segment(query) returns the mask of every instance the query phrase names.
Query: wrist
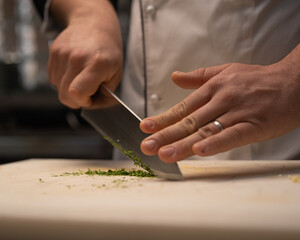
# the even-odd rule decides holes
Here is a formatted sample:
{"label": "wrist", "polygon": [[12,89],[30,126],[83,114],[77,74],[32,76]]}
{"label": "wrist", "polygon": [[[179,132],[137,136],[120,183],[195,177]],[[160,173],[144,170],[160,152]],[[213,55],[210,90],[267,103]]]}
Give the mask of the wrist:
{"label": "wrist", "polygon": [[63,0],[65,1],[57,0],[52,0],[50,7],[50,13],[58,24],[63,28],[65,28],[71,24],[84,21],[85,22],[90,19],[94,18],[98,18],[98,22],[100,17],[106,18],[108,17],[111,19],[116,18],[116,14],[111,3],[107,0],[91,0],[87,1],[77,0]]}
{"label": "wrist", "polygon": [[285,64],[286,69],[290,75],[294,79],[300,84],[300,44],[298,44],[285,58],[280,61],[284,66]]}

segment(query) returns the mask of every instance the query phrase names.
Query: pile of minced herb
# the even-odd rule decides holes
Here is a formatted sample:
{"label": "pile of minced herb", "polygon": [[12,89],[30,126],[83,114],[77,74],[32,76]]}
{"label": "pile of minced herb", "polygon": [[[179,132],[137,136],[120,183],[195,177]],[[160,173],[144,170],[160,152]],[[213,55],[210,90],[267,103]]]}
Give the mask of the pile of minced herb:
{"label": "pile of minced herb", "polygon": [[66,172],[62,174],[58,175],[54,175],[57,177],[58,176],[69,176],[74,175],[72,176],[87,175],[92,176],[96,175],[105,176],[126,176],[145,177],[154,177],[155,175],[151,173],[141,170],[130,170],[128,171],[124,169],[126,168],[122,168],[120,169],[114,170],[110,170],[110,169],[106,171],[102,170],[94,170],[88,169],[87,171],[83,171],[79,170],[78,172]]}
{"label": "pile of minced herb", "polygon": [[105,171],[98,169],[100,170],[93,170],[89,169],[86,171],[70,172],[72,173],[66,172],[64,173],[59,175],[55,175],[56,177],[59,176],[67,176],[74,175],[72,176],[85,175],[83,174],[92,176],[96,175],[105,176],[125,176],[146,177],[155,177],[155,175],[148,165],[144,164],[139,157],[135,155],[132,151],[125,150],[121,145],[115,142],[110,138],[108,137],[104,137],[104,139],[111,143],[113,146],[117,148],[126,155],[129,159],[133,160],[135,166],[137,166],[142,168],[145,170],[125,170],[125,168],[123,168],[115,170],[109,170]]}
{"label": "pile of minced herb", "polygon": [[155,175],[149,172],[148,172],[141,170],[130,170],[128,171],[123,168],[122,168],[118,170],[109,170],[105,171],[99,170],[89,170],[84,173],[87,175],[92,175],[90,176],[96,175],[113,176],[128,176],[145,177],[154,177]]}

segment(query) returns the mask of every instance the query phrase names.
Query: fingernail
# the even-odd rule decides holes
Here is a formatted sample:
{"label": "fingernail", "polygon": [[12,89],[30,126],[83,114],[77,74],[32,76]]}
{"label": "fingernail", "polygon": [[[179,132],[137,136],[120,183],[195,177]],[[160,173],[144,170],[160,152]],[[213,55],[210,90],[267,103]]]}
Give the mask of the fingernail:
{"label": "fingernail", "polygon": [[153,151],[156,147],[156,141],[152,139],[148,139],[150,140],[145,140],[143,143],[143,144],[149,151]]}
{"label": "fingernail", "polygon": [[153,121],[149,119],[146,119],[142,121],[142,125],[149,130],[153,130],[155,126],[155,125],[154,121]]}
{"label": "fingernail", "polygon": [[174,147],[164,147],[166,148],[162,148],[160,151],[160,153],[166,157],[173,157],[171,156],[175,155],[176,152]]}
{"label": "fingernail", "polygon": [[178,71],[176,71],[172,73],[176,74],[184,74],[186,72]]}

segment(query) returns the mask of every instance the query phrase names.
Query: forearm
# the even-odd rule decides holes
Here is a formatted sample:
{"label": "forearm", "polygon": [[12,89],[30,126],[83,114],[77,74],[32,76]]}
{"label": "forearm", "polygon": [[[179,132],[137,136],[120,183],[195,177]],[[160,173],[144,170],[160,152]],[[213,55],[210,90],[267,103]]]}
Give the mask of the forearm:
{"label": "forearm", "polygon": [[91,0],[87,1],[77,0],[52,0],[50,7],[50,13],[56,23],[64,29],[64,28],[72,26],[80,26],[90,29],[92,35],[100,34],[104,37],[109,36],[110,40],[113,40],[117,46],[121,49],[122,48],[122,44],[120,27],[117,16],[115,10],[109,0]]}
{"label": "forearm", "polygon": [[108,20],[116,21],[116,18],[114,10],[112,6],[108,0],[91,0],[87,1],[77,0],[63,0],[65,1],[57,0],[51,0],[50,10],[51,14],[54,18],[62,27],[66,27],[74,21],[81,20],[85,20],[94,16],[98,18],[108,18]]}

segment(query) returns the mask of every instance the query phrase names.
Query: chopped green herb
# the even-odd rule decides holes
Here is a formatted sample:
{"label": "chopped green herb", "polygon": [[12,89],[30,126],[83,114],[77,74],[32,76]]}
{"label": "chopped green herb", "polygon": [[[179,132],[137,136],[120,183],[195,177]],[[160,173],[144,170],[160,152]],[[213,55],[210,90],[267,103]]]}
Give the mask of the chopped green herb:
{"label": "chopped green herb", "polygon": [[44,179],[43,181],[40,177],[39,180],[39,182],[42,183],[44,183]]}
{"label": "chopped green herb", "polygon": [[117,179],[111,182],[114,183],[122,183],[127,182],[129,181],[121,179]]}
{"label": "chopped green herb", "polygon": [[115,142],[110,138],[106,136],[105,135],[104,139],[111,143],[113,146],[117,148],[130,159],[133,160],[135,166],[141,167],[142,168],[146,170],[151,176],[155,176],[155,175],[148,165],[143,163],[140,157],[136,156],[133,152],[125,149],[119,144]]}
{"label": "chopped green herb", "polygon": [[54,175],[54,177],[65,176],[72,176],[70,175],[75,176],[79,176],[84,174],[85,173],[79,170],[79,172],[65,172],[61,174],[57,175]]}
{"label": "chopped green herb", "polygon": [[95,175],[113,176],[128,176],[145,177],[154,177],[154,175],[148,172],[146,172],[142,170],[134,170],[126,171],[123,167],[122,169],[116,170],[109,170],[105,171],[99,170],[92,170],[88,169],[84,174],[92,176]]}
{"label": "chopped green herb", "polygon": [[[77,172],[65,172],[59,175],[54,175],[54,177],[63,176],[74,176],[87,175],[92,176],[96,175],[107,176],[126,176],[145,177],[152,177],[156,176],[148,172],[141,170],[130,170],[128,171],[123,168],[120,169],[114,170],[110,170],[110,169],[106,171],[100,169],[98,170],[93,170],[89,169],[86,171],[85,172],[80,170]],[[123,180],[121,181],[125,181],[127,180]]]}

